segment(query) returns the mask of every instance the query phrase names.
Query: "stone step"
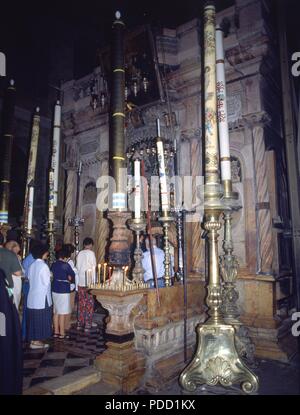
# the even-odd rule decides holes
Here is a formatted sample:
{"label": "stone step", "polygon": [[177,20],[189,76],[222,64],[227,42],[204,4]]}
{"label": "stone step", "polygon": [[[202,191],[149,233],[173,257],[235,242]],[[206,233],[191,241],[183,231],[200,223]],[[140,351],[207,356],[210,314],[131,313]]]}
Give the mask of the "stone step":
{"label": "stone step", "polygon": [[109,384],[108,383],[101,380],[100,382],[96,383],[85,388],[75,393],[72,394],[75,395],[114,395],[118,393],[119,392],[119,388],[117,386]]}
{"label": "stone step", "polygon": [[63,376],[44,382],[37,387],[33,387],[28,389],[24,392],[24,395],[70,395],[75,393],[94,384],[99,382],[101,378],[100,372],[93,367],[87,367],[77,370]]}

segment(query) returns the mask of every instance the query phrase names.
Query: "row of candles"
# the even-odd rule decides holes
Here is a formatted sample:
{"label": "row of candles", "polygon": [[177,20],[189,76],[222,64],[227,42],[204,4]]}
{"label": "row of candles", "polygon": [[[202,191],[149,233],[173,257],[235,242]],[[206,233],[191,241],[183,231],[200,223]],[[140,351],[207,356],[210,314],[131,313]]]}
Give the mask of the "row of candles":
{"label": "row of candles", "polygon": [[[100,286],[101,282],[104,286],[108,280],[109,281],[110,281],[114,267],[110,266],[109,267],[107,263],[100,263],[93,269],[88,269],[85,274],[85,280],[86,286]],[[129,267],[128,266],[124,266],[122,267],[123,273],[123,284],[125,284]]]}
{"label": "row of candles", "polygon": [[141,289],[150,288],[150,283],[138,282],[133,281],[129,284],[122,284],[120,283],[115,285],[111,284],[106,284],[102,283],[98,284],[92,284],[87,287],[89,288],[93,288],[110,290],[123,291],[131,291]]}
{"label": "row of candles", "polygon": [[[160,137],[160,121],[161,120],[157,119],[157,152],[159,169],[160,187],[161,199],[162,211],[169,211],[170,206],[167,188],[167,181],[165,165],[164,154],[163,143]],[[140,219],[141,215],[141,163],[139,159],[134,160],[134,184],[135,188],[134,203],[134,219]]]}
{"label": "row of candles", "polygon": [[[227,112],[226,93],[226,84],[225,75],[224,56],[223,33],[221,29],[217,26],[216,35],[216,69],[217,93],[218,121],[219,131],[221,179],[222,181],[231,180],[231,172],[230,149]],[[160,120],[157,118],[157,140],[156,144],[159,169],[161,201],[161,207],[163,211],[169,211],[170,207],[170,203],[167,188],[167,181],[164,154],[163,142],[161,138],[160,125]],[[141,187],[140,164],[140,160],[136,159],[134,163],[135,203],[134,218],[139,220],[141,216]]]}

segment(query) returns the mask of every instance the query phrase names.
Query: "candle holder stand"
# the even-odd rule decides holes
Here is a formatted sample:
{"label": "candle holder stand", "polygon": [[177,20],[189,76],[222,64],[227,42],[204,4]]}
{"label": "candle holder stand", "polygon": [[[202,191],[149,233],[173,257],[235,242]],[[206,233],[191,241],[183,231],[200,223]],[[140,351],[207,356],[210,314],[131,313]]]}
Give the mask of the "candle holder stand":
{"label": "candle holder stand", "polygon": [[165,258],[164,262],[165,272],[164,278],[166,287],[170,287],[172,285],[171,282],[171,277],[170,268],[171,264],[170,255],[169,234],[169,229],[170,225],[174,220],[174,219],[170,214],[168,211],[164,211],[163,210],[162,215],[158,220],[162,223],[164,236],[164,248]]}
{"label": "candle holder stand", "polygon": [[28,255],[30,247],[30,241],[32,237],[32,231],[30,228],[29,230],[25,229],[23,230],[22,241],[22,257],[23,259]]}
{"label": "candle holder stand", "polygon": [[198,325],[196,330],[197,334],[197,349],[193,359],[180,375],[180,383],[184,390],[191,392],[195,391],[198,385],[206,384],[211,386],[215,386],[219,383],[223,386],[228,387],[234,384],[239,383],[245,393],[251,393],[256,391],[258,387],[258,379],[243,362],[240,358],[236,349],[235,342],[235,330],[232,326],[225,323],[221,313],[222,295],[219,272],[218,253],[218,232],[221,228],[220,216],[224,210],[224,206],[221,202],[221,192],[220,185],[216,183],[210,183],[205,185],[205,207],[204,228],[208,234],[209,256],[209,274],[208,295],[206,301],[209,309],[208,313],[209,317],[207,321],[202,325]]}
{"label": "candle holder stand", "polygon": [[226,207],[223,214],[224,220],[224,233],[223,248],[224,254],[220,256],[220,271],[223,282],[222,287],[222,305],[221,309],[225,322],[232,325],[236,331],[236,345],[238,352],[241,357],[244,357],[247,362],[252,365],[255,363],[254,355],[255,347],[250,338],[248,329],[244,326],[242,324],[239,319],[240,314],[238,308],[237,303],[239,296],[236,286],[239,264],[237,258],[233,253],[234,247],[232,237],[232,213],[242,208],[238,201],[238,193],[232,191],[232,184],[231,180],[229,180],[224,183],[224,193],[223,200]]}
{"label": "candle holder stand", "polygon": [[128,225],[130,229],[134,232],[135,232],[136,238],[136,247],[134,253],[135,266],[134,267],[132,273],[132,277],[133,275],[132,281],[138,282],[142,283],[144,280],[144,273],[145,271],[142,265],[143,252],[140,246],[140,234],[145,231],[146,227],[146,221],[142,218],[138,218],[140,219],[131,219],[128,221]]}

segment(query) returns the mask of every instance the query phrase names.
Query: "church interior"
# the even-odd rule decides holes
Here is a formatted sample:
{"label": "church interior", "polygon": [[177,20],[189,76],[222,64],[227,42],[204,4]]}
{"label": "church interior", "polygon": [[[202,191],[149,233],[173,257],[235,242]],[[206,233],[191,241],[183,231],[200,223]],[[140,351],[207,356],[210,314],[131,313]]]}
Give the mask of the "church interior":
{"label": "church interior", "polygon": [[[39,241],[47,247],[49,255],[45,261],[52,272],[60,247],[72,244],[74,263],[80,274],[79,257],[91,237],[96,263],[86,270],[71,313],[71,323],[68,336],[48,339],[49,349],[30,349],[26,341],[22,343],[22,395],[215,395],[300,394],[299,370],[300,266],[300,171],[299,99],[300,50],[296,0],[199,0],[154,2],[133,0],[105,2],[88,0],[85,5],[53,2],[40,11],[34,1],[23,4],[14,24],[5,21],[15,2],[5,7],[0,19],[0,71],[1,152],[0,159],[0,231],[6,241],[18,241],[21,261],[29,255],[32,241]],[[91,330],[78,331],[78,311],[81,291],[93,298],[93,321]],[[21,323],[26,297],[22,294],[18,311]]]}

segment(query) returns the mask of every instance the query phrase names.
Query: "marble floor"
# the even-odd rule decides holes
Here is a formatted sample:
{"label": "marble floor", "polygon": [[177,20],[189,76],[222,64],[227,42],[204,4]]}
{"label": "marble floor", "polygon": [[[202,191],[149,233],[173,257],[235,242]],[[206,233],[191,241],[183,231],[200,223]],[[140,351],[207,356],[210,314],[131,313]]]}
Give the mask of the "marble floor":
{"label": "marble floor", "polygon": [[34,386],[39,386],[44,382],[48,380],[60,377],[73,371],[87,367],[93,364],[95,357],[105,350],[103,335],[103,329],[100,325],[89,333],[77,330],[73,325],[69,333],[70,339],[66,340],[54,339],[50,339],[46,342],[50,344],[49,349],[43,350],[39,349],[35,350],[29,349],[28,344],[24,348],[23,381],[23,391]]}

